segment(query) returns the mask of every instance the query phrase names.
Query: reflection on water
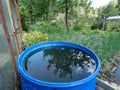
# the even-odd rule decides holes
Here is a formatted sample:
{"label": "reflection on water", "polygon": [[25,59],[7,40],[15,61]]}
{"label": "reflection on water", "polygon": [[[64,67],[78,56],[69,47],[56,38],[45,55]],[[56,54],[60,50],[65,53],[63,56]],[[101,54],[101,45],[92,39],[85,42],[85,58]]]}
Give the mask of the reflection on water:
{"label": "reflection on water", "polygon": [[25,66],[24,69],[26,73],[35,78],[43,81],[52,82],[70,82],[80,80],[88,76],[92,73],[93,73],[96,67],[96,63],[95,62],[90,56],[83,52],[77,49],[66,47],[56,47],[52,48],[48,48],[43,50],[41,50],[38,52],[33,52],[35,53],[28,56],[30,57],[26,57],[26,59],[24,65]]}

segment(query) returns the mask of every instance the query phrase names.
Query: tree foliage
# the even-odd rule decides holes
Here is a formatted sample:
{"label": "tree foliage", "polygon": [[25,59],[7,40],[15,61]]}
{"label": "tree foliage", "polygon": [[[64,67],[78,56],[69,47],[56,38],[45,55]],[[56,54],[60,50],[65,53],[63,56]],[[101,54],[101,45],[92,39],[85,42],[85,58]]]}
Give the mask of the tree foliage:
{"label": "tree foliage", "polygon": [[76,16],[79,16],[78,12],[80,12],[81,14],[80,7],[82,7],[83,8],[86,15],[87,17],[88,15],[88,13],[90,10],[91,1],[89,0],[18,0],[19,10],[21,15],[22,21],[24,24],[26,19],[28,20],[28,19],[35,24],[34,21],[38,20],[39,21],[41,20],[50,21],[54,19],[54,21],[59,14],[64,14],[65,21],[67,29],[70,29],[68,28],[69,26],[68,20],[72,19],[72,18],[74,19],[79,17]]}
{"label": "tree foliage", "polygon": [[[25,8],[27,10],[23,10],[29,12],[27,14],[31,16],[29,17],[40,17],[46,13],[47,11],[48,13],[49,3],[51,1],[47,0],[18,0],[19,6],[21,6]],[[20,9],[22,9],[21,7]]]}
{"label": "tree foliage", "polygon": [[102,15],[106,16],[104,17],[114,16],[118,15],[118,9],[115,7],[117,6],[115,6],[111,3],[107,5],[107,8],[106,6],[102,12]]}

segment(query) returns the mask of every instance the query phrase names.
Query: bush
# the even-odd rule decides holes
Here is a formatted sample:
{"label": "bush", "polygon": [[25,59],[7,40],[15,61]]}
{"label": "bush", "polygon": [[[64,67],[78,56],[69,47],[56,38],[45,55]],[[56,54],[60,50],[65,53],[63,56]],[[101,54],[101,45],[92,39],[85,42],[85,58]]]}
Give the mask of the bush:
{"label": "bush", "polygon": [[55,22],[40,22],[35,25],[32,25],[30,29],[30,30],[34,30],[41,31],[43,33],[51,33],[56,32],[54,33],[62,32],[64,29],[59,23]]}
{"label": "bush", "polygon": [[78,24],[74,24],[73,29],[73,30],[77,31],[81,31],[84,27],[84,24],[80,23],[76,23]]}
{"label": "bush", "polygon": [[27,33],[25,31],[23,34],[23,39],[22,37],[23,45],[23,49],[24,49],[34,44],[39,43],[45,41],[47,41],[48,37],[47,39],[47,35],[42,33],[43,32],[35,31],[31,31]]}
{"label": "bush", "polygon": [[110,31],[120,32],[120,21],[108,21],[107,24],[107,30]]}
{"label": "bush", "polygon": [[103,27],[103,22],[101,20],[98,27],[98,22],[94,22],[91,26],[92,31],[93,30],[98,29],[102,29]]}
{"label": "bush", "polygon": [[95,22],[92,26],[91,24],[91,29],[94,30],[98,28],[96,23]]}

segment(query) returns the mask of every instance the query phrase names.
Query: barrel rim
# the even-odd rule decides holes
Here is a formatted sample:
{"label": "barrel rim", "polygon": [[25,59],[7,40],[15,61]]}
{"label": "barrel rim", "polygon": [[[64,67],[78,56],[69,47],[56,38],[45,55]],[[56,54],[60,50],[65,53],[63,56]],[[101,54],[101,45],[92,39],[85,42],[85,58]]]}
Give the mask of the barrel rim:
{"label": "barrel rim", "polygon": [[[75,44],[70,42],[56,41],[51,41],[49,42],[45,42],[34,45],[28,48],[22,52],[19,56],[17,63],[17,67],[19,72],[21,76],[28,80],[28,81],[33,83],[34,84],[40,85],[42,86],[49,87],[53,88],[52,87],[56,88],[60,87],[58,88],[64,88],[71,87],[79,85],[86,83],[92,79],[97,77],[95,76],[99,73],[101,65],[100,66],[100,61],[98,57],[93,51],[86,47],[81,45]],[[31,52],[33,52],[33,51],[38,49],[41,48],[49,46],[52,46],[50,45],[54,46],[63,45],[68,46],[79,49],[83,51],[89,55],[95,60],[97,64],[96,69],[92,74],[85,78],[77,81],[63,83],[59,83],[49,82],[38,80],[33,77],[29,76],[28,74],[24,72],[23,67],[24,59],[26,56],[27,55]]]}

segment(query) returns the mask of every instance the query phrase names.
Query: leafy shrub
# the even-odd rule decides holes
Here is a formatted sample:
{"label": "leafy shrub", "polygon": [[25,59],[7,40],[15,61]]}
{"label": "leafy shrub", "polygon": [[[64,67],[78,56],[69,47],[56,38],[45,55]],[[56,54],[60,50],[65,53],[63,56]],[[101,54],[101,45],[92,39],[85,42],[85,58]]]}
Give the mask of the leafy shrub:
{"label": "leafy shrub", "polygon": [[35,31],[31,31],[27,33],[25,31],[23,34],[23,39],[22,37],[23,45],[23,49],[24,49],[32,45],[40,42],[47,41],[48,37],[47,39],[47,35],[42,33],[43,32]]}
{"label": "leafy shrub", "polygon": [[91,26],[92,31],[93,30],[98,29],[102,29],[103,27],[103,22],[100,22],[98,27],[98,22],[94,22]]}
{"label": "leafy shrub", "polygon": [[74,24],[73,29],[76,31],[80,31],[84,28],[84,24],[80,23],[76,23],[78,24]]}
{"label": "leafy shrub", "polygon": [[110,31],[120,32],[120,21],[108,21],[107,24],[107,30]]}
{"label": "leafy shrub", "polygon": [[91,25],[91,28],[92,30],[97,29],[97,24],[93,23],[95,24]]}
{"label": "leafy shrub", "polygon": [[39,22],[35,25],[32,25],[30,29],[33,30],[41,31],[43,33],[51,33],[56,32],[54,33],[62,32],[64,29],[59,23],[55,22]]}

